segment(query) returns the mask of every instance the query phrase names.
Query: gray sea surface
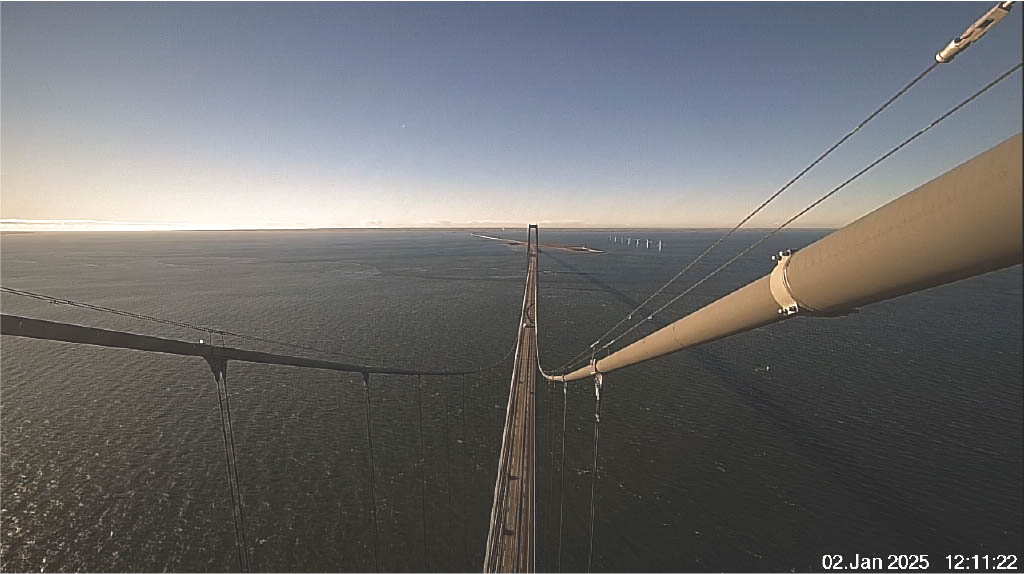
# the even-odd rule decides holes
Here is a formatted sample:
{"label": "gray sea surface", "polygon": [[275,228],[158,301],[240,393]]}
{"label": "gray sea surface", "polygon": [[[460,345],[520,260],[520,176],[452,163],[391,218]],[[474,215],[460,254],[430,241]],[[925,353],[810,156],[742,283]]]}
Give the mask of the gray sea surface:
{"label": "gray sea surface", "polygon": [[[841,318],[797,318],[610,374],[604,382],[593,548],[594,571],[822,571],[822,555],[928,554],[932,569],[946,570],[946,554],[1022,554],[1022,271],[1016,267],[878,304]],[[513,344],[524,290],[525,250],[457,231],[277,231],[259,232],[29,233],[0,237],[0,278],[5,286],[322,349],[322,353],[226,337],[214,344],[354,362],[453,369],[500,362]],[[210,368],[200,359],[3,336],[0,342],[0,568],[4,571],[230,571],[238,566],[216,389]],[[263,571],[371,571],[374,566],[364,393],[360,375],[231,362],[228,380],[251,567]],[[512,363],[507,361],[482,375],[421,378],[380,375],[370,379],[381,564],[388,571],[480,571]],[[553,370],[581,351],[721,235],[722,231],[545,231],[540,241],[606,249],[597,255],[544,249],[539,264],[539,342],[544,369]],[[581,571],[587,569],[595,401],[591,382],[568,385],[564,490],[560,488],[562,388],[538,387],[538,570]],[[783,232],[649,322],[655,329],[771,271],[773,251],[807,245],[827,231]],[[191,341],[210,338],[207,333],[3,294],[2,312]],[[760,236],[761,232],[741,231],[665,292],[672,297]],[[608,242],[611,234],[665,241],[662,252]],[[490,231],[490,235],[525,240],[525,230]]]}

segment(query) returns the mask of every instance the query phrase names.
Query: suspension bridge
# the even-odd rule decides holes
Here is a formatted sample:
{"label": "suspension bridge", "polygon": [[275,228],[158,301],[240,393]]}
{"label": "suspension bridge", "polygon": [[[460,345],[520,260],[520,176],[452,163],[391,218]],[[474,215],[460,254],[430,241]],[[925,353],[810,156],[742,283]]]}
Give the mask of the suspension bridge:
{"label": "suspension bridge", "polygon": [[[564,426],[567,383],[592,379],[595,395],[588,545],[588,571],[592,558],[597,495],[602,393],[606,377],[619,369],[795,317],[840,317],[868,305],[1022,263],[1022,138],[1020,133],[807,247],[779,252],[763,277],[650,334],[621,346],[616,344],[709,279],[1021,68],[1019,63],[927,125],[652,312],[646,308],[700,260],[941,63],[947,63],[987,32],[1008,11],[1013,2],[1001,2],[936,55],[935,62],[771,196],[612,328],[559,368],[549,372],[542,366],[538,316],[538,270],[542,257],[536,224],[527,229],[524,296],[515,343],[508,353],[514,356],[482,571],[489,572],[533,572],[537,565],[536,410],[535,399],[538,382],[562,389]],[[309,352],[323,349],[131,312],[4,286],[3,293],[206,332],[211,338],[198,343],[5,314],[0,317],[0,332],[4,335],[202,358],[208,363],[217,386],[239,570],[249,571],[251,546],[247,540],[227,386],[229,362],[236,361],[360,373],[365,391],[374,565],[381,572],[381,545],[375,488],[370,391],[373,374],[416,376],[418,394],[423,387],[420,377],[496,373],[506,357],[491,365],[462,369],[427,370],[337,361],[215,345],[213,336],[227,336]],[[562,518],[559,500],[558,568],[562,553]],[[427,527],[424,509],[422,526],[425,539]],[[564,480],[564,431],[561,472]],[[424,542],[426,569],[431,569]]]}

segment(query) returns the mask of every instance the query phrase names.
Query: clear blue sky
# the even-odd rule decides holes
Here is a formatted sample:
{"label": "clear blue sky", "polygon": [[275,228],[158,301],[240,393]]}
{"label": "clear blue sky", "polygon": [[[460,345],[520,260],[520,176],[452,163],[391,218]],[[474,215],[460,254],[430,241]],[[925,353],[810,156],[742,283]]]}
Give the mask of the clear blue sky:
{"label": "clear blue sky", "polygon": [[[932,61],[933,54],[995,3],[717,4],[474,4],[4,3],[2,11],[2,218],[168,223],[199,227],[401,226],[515,224],[594,226],[722,226],[734,223]],[[754,226],[780,222],[1021,59],[1023,6],[1019,6],[980,42],[936,71],[756,220]],[[806,227],[842,225],[1022,130],[1020,72],[799,222]]]}

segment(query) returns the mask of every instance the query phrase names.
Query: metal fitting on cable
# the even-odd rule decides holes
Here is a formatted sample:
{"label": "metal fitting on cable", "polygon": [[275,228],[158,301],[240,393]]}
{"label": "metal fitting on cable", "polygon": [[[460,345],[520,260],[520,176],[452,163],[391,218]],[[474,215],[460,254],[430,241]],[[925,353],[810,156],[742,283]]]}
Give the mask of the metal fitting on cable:
{"label": "metal fitting on cable", "polygon": [[600,401],[601,397],[600,395],[603,381],[603,377],[602,373],[596,373],[595,378],[595,395],[597,400]]}
{"label": "metal fitting on cable", "polygon": [[999,3],[975,22],[961,35],[955,38],[942,50],[935,55],[935,60],[939,63],[947,63],[952,61],[954,57],[965,50],[974,42],[978,41],[991,27],[1008,14],[1014,4],[1014,0],[1007,0]]}
{"label": "metal fitting on cable", "polygon": [[777,265],[773,270],[770,276],[769,283],[771,294],[780,307],[777,313],[786,316],[794,315],[800,311],[800,306],[792,294],[786,274],[791,257],[795,250],[780,251],[777,255],[772,255],[772,260],[777,261]]}

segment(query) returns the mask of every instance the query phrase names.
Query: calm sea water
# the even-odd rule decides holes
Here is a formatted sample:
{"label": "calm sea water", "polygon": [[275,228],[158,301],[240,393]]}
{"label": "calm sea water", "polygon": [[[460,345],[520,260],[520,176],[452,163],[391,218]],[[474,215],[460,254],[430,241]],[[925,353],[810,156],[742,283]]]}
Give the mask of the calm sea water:
{"label": "calm sea water", "polygon": [[[610,571],[744,570],[820,570],[822,554],[927,553],[933,566],[945,566],[945,554],[1022,554],[1022,272],[1018,267],[862,309],[857,315],[831,319],[799,318],[611,374],[606,377],[595,510],[594,569]],[[452,368],[497,362],[512,345],[522,301],[524,250],[457,232],[208,232],[3,235],[2,285],[302,344],[397,365]],[[2,341],[0,547],[3,571],[227,571],[237,567],[216,391],[210,369],[199,359],[4,337]],[[234,362],[228,376],[248,540],[254,569],[278,571],[365,571],[373,569],[364,396],[359,376]],[[415,378],[375,377],[372,382],[373,431],[383,566],[388,570],[478,570],[481,565],[511,364],[477,376],[422,379],[422,454]],[[542,364],[557,368],[620,319],[718,236],[716,231],[645,232],[641,236],[666,241],[664,252],[610,244],[606,232],[545,232],[541,240],[609,249],[602,255],[546,250],[541,259],[539,316]],[[587,567],[594,396],[590,382],[569,387],[564,493],[558,483],[562,396],[538,388],[539,569],[554,570],[557,565],[559,500],[564,499],[561,568],[579,571]],[[825,233],[793,230],[782,234],[672,307],[665,319],[678,317],[770,271],[772,251],[805,245]],[[4,294],[3,312],[190,340],[204,334]],[[745,231],[678,283],[688,285],[760,235]],[[223,344],[279,352],[290,350],[229,339]]]}

